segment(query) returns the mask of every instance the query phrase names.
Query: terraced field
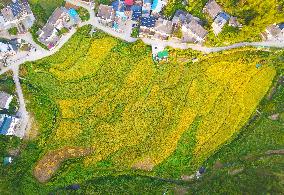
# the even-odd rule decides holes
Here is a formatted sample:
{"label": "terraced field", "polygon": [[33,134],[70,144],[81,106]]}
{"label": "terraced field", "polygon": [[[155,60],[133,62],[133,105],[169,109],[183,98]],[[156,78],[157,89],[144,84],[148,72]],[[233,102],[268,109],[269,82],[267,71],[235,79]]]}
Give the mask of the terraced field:
{"label": "terraced field", "polygon": [[[168,63],[154,64],[151,58],[151,48],[140,42],[128,44],[105,35],[99,32],[93,37],[89,37],[89,27],[83,27],[57,54],[33,63],[26,64],[22,70],[22,75],[29,100],[29,109],[34,112],[39,128],[38,146],[41,152],[35,166],[38,172],[46,172],[43,159],[54,151],[69,147],[92,148],[92,153],[68,162],[61,167],[52,182],[59,184],[63,181],[67,183],[118,172],[124,173],[133,169],[146,174],[168,175],[171,167],[177,167],[178,172],[176,176],[196,170],[206,159],[225,143],[231,140],[248,120],[269,88],[276,73],[270,61],[270,53],[263,51],[247,48],[205,56],[189,51],[179,51],[170,49],[170,55],[175,57],[169,59]],[[199,63],[191,63],[191,57],[199,57]],[[185,57],[190,62],[183,62]],[[260,68],[256,68],[257,64],[261,64]]]}

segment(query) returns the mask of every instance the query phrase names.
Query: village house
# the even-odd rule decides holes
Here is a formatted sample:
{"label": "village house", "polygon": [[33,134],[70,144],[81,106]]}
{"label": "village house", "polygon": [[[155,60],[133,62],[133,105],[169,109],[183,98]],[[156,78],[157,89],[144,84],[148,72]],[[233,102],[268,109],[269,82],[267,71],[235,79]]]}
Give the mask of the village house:
{"label": "village house", "polygon": [[141,16],[142,18],[142,6],[137,5],[133,5],[131,8],[132,12],[132,19],[133,21],[137,21],[140,20]]}
{"label": "village house", "polygon": [[219,4],[216,4],[218,3],[214,0],[209,0],[206,4],[204,8],[203,7],[203,12],[209,15],[212,19],[213,21],[217,16],[217,15],[223,11]]}
{"label": "village house", "polygon": [[150,13],[154,16],[158,17],[160,13],[164,7],[167,3],[167,0],[153,0],[153,2],[151,7],[152,13]]}
{"label": "village house", "polygon": [[134,0],[134,1],[133,5],[137,5],[142,7],[143,3],[143,1],[141,0]]}
{"label": "village house", "polygon": [[9,157],[4,157],[3,162],[4,167],[5,166],[11,163],[12,163],[13,159],[12,157],[8,156]]}
{"label": "village house", "polygon": [[231,16],[229,20],[229,26],[231,26],[237,28],[241,28],[242,26],[242,25],[237,19],[237,17],[235,17]]}
{"label": "village house", "polygon": [[[125,4],[125,2],[118,0],[114,2],[113,1],[112,6],[115,12],[115,17],[113,23],[113,29],[118,32],[124,32],[126,28],[126,23],[127,21],[131,16],[132,15],[131,6]],[[131,2],[128,2],[128,4],[131,4]]]}
{"label": "village house", "polygon": [[150,37],[154,36],[155,32],[154,27],[155,27],[156,19],[152,16],[148,16],[150,17],[142,17],[141,20],[140,26],[139,37]]}
{"label": "village house", "polygon": [[158,62],[167,60],[169,55],[168,51],[162,46],[160,45],[152,45],[152,57],[155,62]]}
{"label": "village house", "polygon": [[143,0],[142,13],[142,17],[149,17],[151,12],[152,1],[150,0]]}
{"label": "village house", "polygon": [[223,28],[226,24],[229,21],[230,17],[227,13],[223,12],[222,12],[220,13],[219,13],[212,24],[213,31],[215,35],[217,35],[221,32]]}
{"label": "village house", "polygon": [[8,42],[0,42],[0,60],[4,59],[6,57],[10,56],[15,55],[18,49],[18,48],[12,45]]}
{"label": "village house", "polygon": [[7,6],[1,10],[0,17],[0,31],[4,30],[8,30],[14,27],[16,27],[19,33],[24,33],[28,31],[32,26],[35,20],[35,18],[30,8],[29,4],[27,0],[12,0],[12,2]]}
{"label": "village house", "polygon": [[111,6],[100,4],[100,7],[99,5],[97,16],[99,19],[98,18],[99,23],[103,24],[104,26],[113,27],[113,23],[115,18],[115,9],[114,11],[113,6]]}
{"label": "village house", "polygon": [[[204,8],[203,7],[203,12],[208,14],[214,21],[212,24],[213,31],[215,35],[218,35],[222,30],[225,25],[226,25],[230,18],[230,15],[223,11],[223,10],[219,4],[214,0],[209,0],[206,4]],[[231,24],[234,25],[236,24],[236,18],[235,18],[231,20]]]}
{"label": "village house", "polygon": [[197,21],[193,19],[190,22],[183,25],[182,26],[181,31],[182,29],[182,36],[181,41],[184,42],[189,42],[202,44],[205,40],[207,34],[208,34],[207,30],[204,29]]}
{"label": "village house", "polygon": [[124,2],[127,7],[131,7],[134,3],[134,1],[132,0],[125,0]]}
{"label": "village house", "polygon": [[274,24],[267,27],[264,33],[262,33],[262,36],[264,40],[269,40],[280,41],[284,41],[284,23],[279,23],[281,24]]}
{"label": "village house", "polygon": [[5,92],[1,91],[0,94],[0,110],[5,110],[9,109],[10,104],[13,98],[13,96]]}
{"label": "village house", "polygon": [[[202,24],[202,22],[199,18],[195,17],[188,13],[180,10],[177,10],[172,20],[174,32],[174,36],[177,38],[181,39],[182,42],[203,43],[205,40],[205,38],[208,33],[203,27],[201,24]],[[181,31],[180,32],[180,33],[177,32]]]}
{"label": "village house", "polygon": [[55,10],[50,17],[44,27],[37,32],[38,36],[38,40],[45,45],[50,49],[52,49],[57,44],[60,39],[60,31],[64,28],[71,30],[70,29],[75,25],[82,21],[81,20],[76,11],[72,8],[68,10],[64,7],[60,7],[55,9]]}
{"label": "village house", "polygon": [[152,37],[156,39],[167,40],[171,35],[173,31],[173,26],[172,21],[166,20],[161,18],[157,18],[159,19],[157,20],[153,29],[155,32],[154,36]]}
{"label": "village house", "polygon": [[20,119],[16,117],[7,115],[8,114],[0,114],[0,134],[5,135],[15,135],[15,132],[19,129],[20,125]]}
{"label": "village house", "polygon": [[173,25],[175,29],[181,28],[180,27],[184,24],[189,23],[193,18],[194,17],[190,14],[181,10],[177,10],[175,13],[175,14],[172,20]]}

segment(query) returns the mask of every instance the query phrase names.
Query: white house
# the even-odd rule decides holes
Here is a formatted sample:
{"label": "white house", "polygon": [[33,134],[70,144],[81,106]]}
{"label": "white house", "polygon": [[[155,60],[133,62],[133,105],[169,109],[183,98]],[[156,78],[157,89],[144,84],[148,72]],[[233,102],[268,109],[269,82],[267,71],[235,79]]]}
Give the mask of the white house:
{"label": "white house", "polygon": [[223,28],[226,24],[229,21],[230,17],[227,13],[223,12],[222,12],[220,13],[219,13],[212,24],[213,31],[215,35],[217,35],[221,32]]}
{"label": "white house", "polygon": [[284,23],[279,23],[281,24],[274,24],[267,27],[265,33],[265,39],[270,40],[284,41]]}

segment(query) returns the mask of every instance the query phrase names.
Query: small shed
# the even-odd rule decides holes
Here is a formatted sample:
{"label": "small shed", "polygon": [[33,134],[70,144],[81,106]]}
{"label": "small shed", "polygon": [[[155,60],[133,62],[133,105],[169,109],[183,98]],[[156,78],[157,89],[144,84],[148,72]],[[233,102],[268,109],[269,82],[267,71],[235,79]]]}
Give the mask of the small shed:
{"label": "small shed", "polygon": [[11,163],[13,159],[11,158],[13,157],[4,157],[3,162],[4,167],[5,166]]}

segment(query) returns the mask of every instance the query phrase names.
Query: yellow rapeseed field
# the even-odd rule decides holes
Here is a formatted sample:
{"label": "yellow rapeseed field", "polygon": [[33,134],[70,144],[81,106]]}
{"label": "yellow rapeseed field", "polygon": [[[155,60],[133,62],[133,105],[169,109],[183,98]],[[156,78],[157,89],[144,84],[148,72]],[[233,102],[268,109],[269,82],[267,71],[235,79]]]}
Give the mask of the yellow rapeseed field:
{"label": "yellow rapeseed field", "polygon": [[[195,145],[193,151],[193,160],[200,163],[206,159],[221,146],[232,138],[248,120],[268,90],[276,73],[275,69],[261,58],[260,51],[254,50],[236,51],[233,58],[229,53],[219,54],[211,54],[197,63],[185,63],[179,64],[176,60],[172,60],[159,66],[155,65],[151,58],[151,52],[148,46],[141,43],[127,44],[106,36],[95,38],[88,38],[88,44],[82,46],[85,38],[73,38],[73,44],[67,45],[65,50],[74,52],[67,54],[63,51],[59,51],[67,58],[59,57],[60,53],[37,63],[27,75],[27,81],[58,106],[59,113],[55,126],[48,138],[44,150],[45,152],[66,147],[94,147],[92,154],[81,159],[86,167],[96,167],[99,162],[106,161],[110,162],[112,167],[123,168],[132,168],[150,170],[170,157],[177,147],[178,142],[185,132],[193,131],[192,125],[198,117],[200,123],[196,130]],[[42,64],[50,63],[50,67],[43,69]],[[256,63],[262,63],[261,68],[256,68]]]}

